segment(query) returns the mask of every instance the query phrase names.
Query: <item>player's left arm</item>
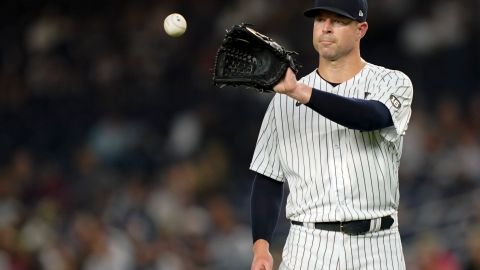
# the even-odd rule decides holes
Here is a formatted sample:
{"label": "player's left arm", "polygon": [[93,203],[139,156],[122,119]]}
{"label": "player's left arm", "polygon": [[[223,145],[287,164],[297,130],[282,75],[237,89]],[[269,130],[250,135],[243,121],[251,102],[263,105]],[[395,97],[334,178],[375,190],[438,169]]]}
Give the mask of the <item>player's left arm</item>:
{"label": "player's left arm", "polygon": [[412,112],[413,90],[413,86],[411,81],[407,75],[399,71],[391,71],[391,72],[384,74],[382,78],[376,86],[369,99],[383,103],[390,113],[393,123],[393,125],[380,130],[381,134],[386,140],[393,141],[403,135],[407,129]]}
{"label": "player's left arm", "polygon": [[306,105],[307,106],[328,119],[351,129],[366,131],[370,131],[382,129],[393,125],[392,117],[387,107],[381,102],[374,100],[367,100],[345,97],[331,93],[316,89],[313,89],[311,97],[309,101]]}
{"label": "player's left arm", "polygon": [[288,70],[285,78],[282,82],[274,87],[275,91],[285,94],[304,104],[328,119],[351,129],[366,131],[382,129],[393,125],[392,117],[389,110],[384,103],[374,100],[366,100],[354,98],[349,98],[313,88],[297,81],[294,73]]}

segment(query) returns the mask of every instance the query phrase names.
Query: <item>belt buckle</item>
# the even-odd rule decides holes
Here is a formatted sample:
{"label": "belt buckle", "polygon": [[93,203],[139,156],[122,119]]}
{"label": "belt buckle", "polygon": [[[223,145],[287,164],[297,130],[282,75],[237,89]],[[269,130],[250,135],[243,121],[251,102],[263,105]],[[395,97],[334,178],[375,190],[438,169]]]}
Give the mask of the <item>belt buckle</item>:
{"label": "belt buckle", "polygon": [[340,221],[340,232],[342,232],[344,234],[351,236],[355,236],[360,234],[361,233],[349,232],[344,229],[346,228],[345,225],[345,224],[349,222],[344,222]]}
{"label": "belt buckle", "polygon": [[348,233],[345,231],[344,230],[344,222],[342,221],[340,221],[340,232],[344,233],[345,234],[350,234]]}

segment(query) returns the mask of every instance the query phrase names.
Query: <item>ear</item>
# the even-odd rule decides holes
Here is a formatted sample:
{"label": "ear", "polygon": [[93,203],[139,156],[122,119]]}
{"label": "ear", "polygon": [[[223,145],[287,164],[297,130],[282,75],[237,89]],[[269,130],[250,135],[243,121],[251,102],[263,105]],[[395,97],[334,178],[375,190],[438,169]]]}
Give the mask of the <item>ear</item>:
{"label": "ear", "polygon": [[358,23],[357,26],[358,39],[360,40],[361,39],[365,36],[368,29],[368,23],[366,22],[360,22],[362,23]]}

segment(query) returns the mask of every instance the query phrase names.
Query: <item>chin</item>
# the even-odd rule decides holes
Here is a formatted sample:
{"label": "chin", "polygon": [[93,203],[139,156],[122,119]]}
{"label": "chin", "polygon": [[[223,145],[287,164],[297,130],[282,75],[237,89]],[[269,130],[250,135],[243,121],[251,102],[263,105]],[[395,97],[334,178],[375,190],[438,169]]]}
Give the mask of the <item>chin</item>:
{"label": "chin", "polygon": [[335,54],[324,53],[320,53],[321,58],[331,61],[334,61],[338,59],[338,56]]}

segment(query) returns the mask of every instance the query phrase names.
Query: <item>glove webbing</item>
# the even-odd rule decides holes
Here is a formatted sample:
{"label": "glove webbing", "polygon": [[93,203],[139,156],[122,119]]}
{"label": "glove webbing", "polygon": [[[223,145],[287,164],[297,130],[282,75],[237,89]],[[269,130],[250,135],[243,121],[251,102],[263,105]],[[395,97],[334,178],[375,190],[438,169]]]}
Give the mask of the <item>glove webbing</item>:
{"label": "glove webbing", "polygon": [[225,74],[236,75],[248,75],[253,73],[256,65],[256,58],[249,54],[243,51],[233,48],[227,48],[226,53],[225,59],[226,65]]}

